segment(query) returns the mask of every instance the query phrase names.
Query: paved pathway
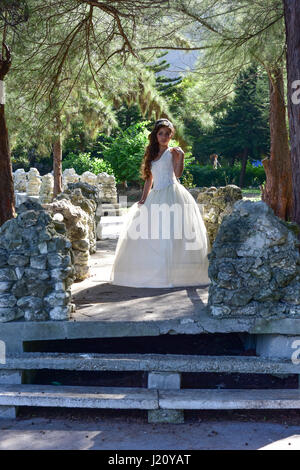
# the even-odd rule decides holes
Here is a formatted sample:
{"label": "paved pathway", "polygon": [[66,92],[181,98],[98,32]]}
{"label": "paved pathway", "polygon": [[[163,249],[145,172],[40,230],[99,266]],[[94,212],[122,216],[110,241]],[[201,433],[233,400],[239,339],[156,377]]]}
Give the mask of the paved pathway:
{"label": "paved pathway", "polygon": [[74,283],[71,288],[73,301],[76,305],[76,312],[73,317],[78,321],[88,320],[133,321],[155,321],[171,319],[182,319],[197,315],[207,306],[208,292],[208,286],[200,287],[156,288],[133,288],[122,286],[116,286],[109,284],[109,279],[115,251],[117,239],[105,239],[97,242],[97,252],[91,256],[91,276],[83,281]]}
{"label": "paved pathway", "polygon": [[279,424],[275,422],[263,422],[263,415],[258,422],[242,422],[238,420],[225,418],[221,421],[212,419],[201,419],[200,412],[198,422],[189,421],[183,424],[148,424],[145,418],[131,414],[130,416],[106,413],[93,410],[85,411],[84,416],[80,416],[80,411],[70,412],[60,411],[60,415],[56,412],[43,410],[39,416],[36,412],[32,418],[28,413],[15,421],[11,420],[0,420],[0,450],[44,450],[49,449],[54,450],[105,450],[147,450],[241,450],[270,449],[275,450],[300,450],[300,425]]}

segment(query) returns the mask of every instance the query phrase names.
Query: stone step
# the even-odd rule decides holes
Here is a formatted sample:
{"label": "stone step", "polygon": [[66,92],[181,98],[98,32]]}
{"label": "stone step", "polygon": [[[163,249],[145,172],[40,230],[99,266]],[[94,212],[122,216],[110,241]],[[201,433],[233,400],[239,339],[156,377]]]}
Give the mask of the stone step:
{"label": "stone step", "polygon": [[[105,220],[110,216],[103,216],[101,219],[100,223],[101,225],[106,227],[108,226],[121,225],[124,223],[124,219],[120,216],[116,216],[116,219],[112,221],[112,220]],[[111,219],[111,217],[109,218]]]}
{"label": "stone step", "polygon": [[103,209],[101,213],[100,211],[100,216],[106,218],[104,217],[113,216],[119,216],[124,215],[127,211],[126,207],[121,209]]}
{"label": "stone step", "polygon": [[127,212],[127,208],[122,205],[123,204],[117,203],[102,203],[101,206],[99,214],[103,217],[112,216],[120,216]]}
{"label": "stone step", "polygon": [[54,407],[89,408],[131,409],[148,409],[146,410],[158,409],[158,394],[156,389],[103,387],[88,386],[64,386],[42,385],[0,385],[0,405],[9,406],[35,406]]}
{"label": "stone step", "polygon": [[121,205],[120,203],[102,203],[101,206],[103,209],[107,209],[114,208],[118,209],[122,206]]}
{"label": "stone step", "polygon": [[90,353],[75,353],[25,352],[23,353],[11,353],[6,355],[6,360],[5,364],[0,364],[0,369],[12,370],[35,369],[85,370],[94,371],[146,371],[169,372],[209,372],[277,374],[300,374],[300,369],[299,364],[294,364],[290,359],[276,358],[275,359],[256,356],[225,356],[189,355],[161,354],[112,354]]}
{"label": "stone step", "polygon": [[163,409],[193,410],[198,409],[292,409],[300,409],[300,389],[203,389],[182,389],[178,390],[159,390],[159,407]]}
{"label": "stone step", "polygon": [[142,409],[151,410],[158,409],[173,410],[218,409],[300,409],[300,389],[225,389],[221,390],[209,389],[193,389],[165,390],[134,388],[124,388],[73,386],[31,385],[0,385],[0,406],[27,406],[93,408],[132,409]]}
{"label": "stone step", "polygon": [[103,205],[101,206],[103,211],[117,211],[121,210],[125,208],[125,206],[120,207],[116,207],[116,209],[113,204],[111,207],[104,207],[104,205]]}

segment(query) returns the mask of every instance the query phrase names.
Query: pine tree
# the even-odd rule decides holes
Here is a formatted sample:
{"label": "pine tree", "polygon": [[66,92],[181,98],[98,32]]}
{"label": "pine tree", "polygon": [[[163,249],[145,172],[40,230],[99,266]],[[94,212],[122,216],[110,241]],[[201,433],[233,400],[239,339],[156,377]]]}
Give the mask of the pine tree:
{"label": "pine tree", "polygon": [[253,66],[247,70],[241,72],[236,82],[235,96],[232,102],[230,103],[225,116],[216,119],[215,139],[217,143],[222,143],[220,150],[221,154],[228,158],[235,156],[242,160],[242,167],[240,177],[239,185],[243,187],[247,161],[249,156],[253,159],[256,159],[267,152],[270,144],[270,135],[268,123],[263,117],[263,106],[259,99],[257,92],[257,67]]}
{"label": "pine tree", "polygon": [[204,0],[199,7],[198,0],[178,0],[176,3],[178,11],[183,13],[196,24],[195,29],[199,39],[206,48],[204,54],[200,57],[198,67],[199,72],[207,81],[207,94],[211,100],[217,102],[232,92],[233,84],[241,70],[254,63],[261,65],[267,73],[269,81],[270,109],[270,158],[266,158],[262,161],[266,175],[266,182],[262,190],[262,200],[270,206],[276,215],[284,220],[291,219],[293,212],[293,191],[298,190],[292,186],[292,170],[288,138],[284,86],[285,60],[284,62],[285,48],[284,13],[282,0],[255,1],[251,0],[243,0],[236,2],[229,0]]}

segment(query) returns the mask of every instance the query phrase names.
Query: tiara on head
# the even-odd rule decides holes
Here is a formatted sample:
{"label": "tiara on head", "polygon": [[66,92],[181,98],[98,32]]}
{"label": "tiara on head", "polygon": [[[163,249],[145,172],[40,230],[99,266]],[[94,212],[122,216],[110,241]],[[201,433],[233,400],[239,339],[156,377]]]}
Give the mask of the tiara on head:
{"label": "tiara on head", "polygon": [[157,125],[166,124],[168,126],[169,126],[173,127],[173,124],[167,119],[160,119],[155,122],[155,127],[159,126]]}

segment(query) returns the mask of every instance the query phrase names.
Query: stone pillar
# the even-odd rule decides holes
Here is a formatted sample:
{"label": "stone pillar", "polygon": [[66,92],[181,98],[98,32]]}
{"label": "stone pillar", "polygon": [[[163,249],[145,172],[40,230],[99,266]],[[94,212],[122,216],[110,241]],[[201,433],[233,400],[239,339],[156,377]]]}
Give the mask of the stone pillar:
{"label": "stone pillar", "polygon": [[63,191],[65,191],[68,187],[68,183],[74,183],[78,182],[80,178],[79,175],[77,175],[73,167],[70,169],[65,169],[62,175]]}
{"label": "stone pillar", "polygon": [[103,194],[103,202],[112,203],[116,203],[118,202],[116,185],[115,178],[113,175],[109,175],[108,173],[104,172],[97,175],[97,183],[101,185],[102,190]]}
{"label": "stone pillar", "polygon": [[[161,390],[176,389],[180,389],[181,383],[181,374],[172,372],[148,372],[148,388]],[[184,423],[184,410],[173,410],[159,409],[157,410],[148,410],[148,423]]]}
{"label": "stone pillar", "polygon": [[40,189],[40,203],[42,204],[51,203],[53,199],[54,183],[54,179],[52,173],[45,174],[47,175],[42,176],[42,181]]}
{"label": "stone pillar", "polygon": [[28,173],[28,179],[27,183],[26,190],[28,196],[39,196],[40,189],[41,183],[41,178],[39,172],[36,168],[30,168],[30,170]]}
{"label": "stone pillar", "polygon": [[22,168],[16,170],[13,175],[14,182],[14,186],[15,192],[27,193],[26,192],[27,180],[27,176],[24,169]]}

